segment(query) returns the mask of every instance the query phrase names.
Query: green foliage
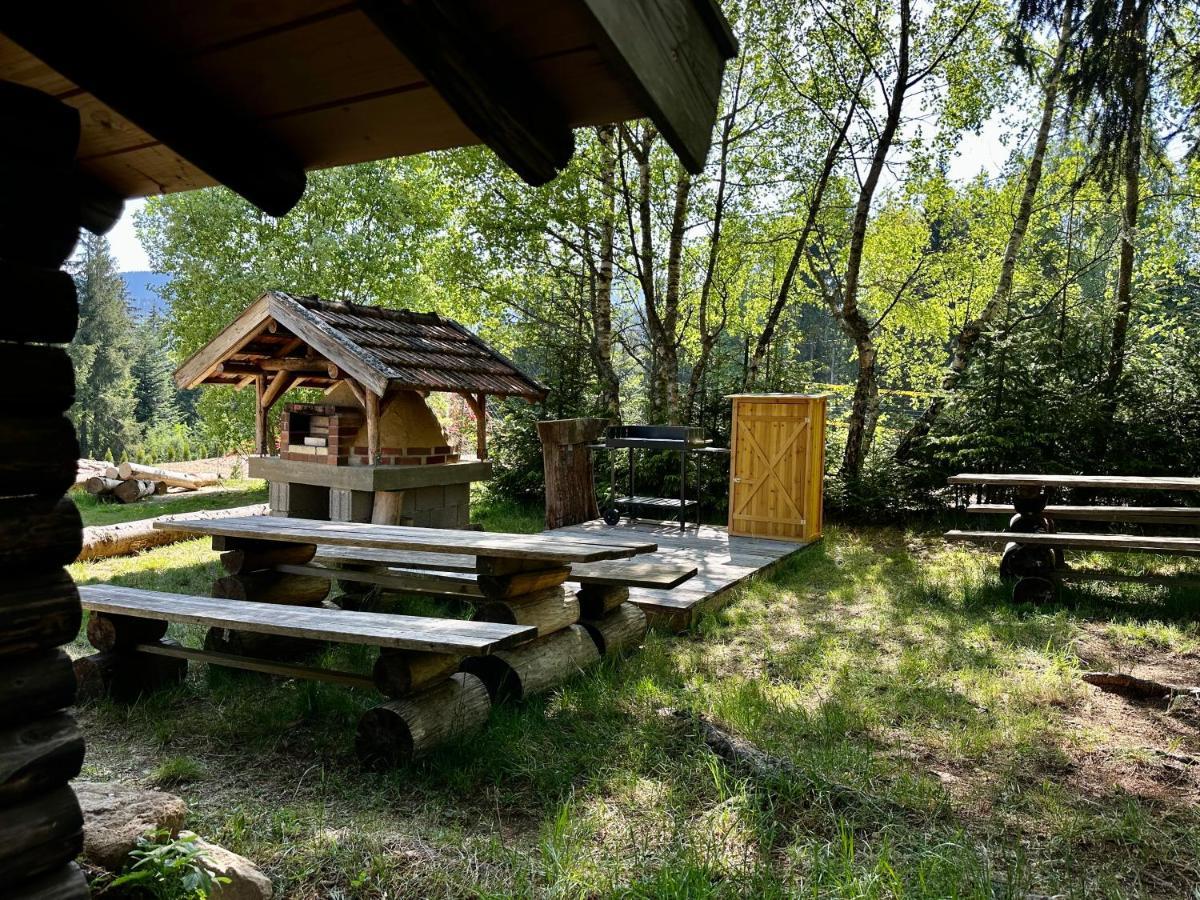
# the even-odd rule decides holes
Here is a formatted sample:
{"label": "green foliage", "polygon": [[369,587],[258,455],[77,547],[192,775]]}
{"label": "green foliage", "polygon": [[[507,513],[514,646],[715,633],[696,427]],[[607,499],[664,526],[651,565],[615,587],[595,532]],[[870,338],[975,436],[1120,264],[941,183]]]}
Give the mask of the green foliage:
{"label": "green foliage", "polygon": [[73,267],[79,302],[79,326],[68,349],[75,367],[76,379],[76,399],[71,411],[83,456],[109,458],[122,457],[138,438],[139,430],[135,416],[136,400],[130,362],[134,354],[133,332],[128,313],[124,283],[117,271],[107,239],[84,231],[78,257]]}
{"label": "green foliage", "polygon": [[160,831],[148,838],[139,839],[137,848],[129,853],[133,861],[126,871],[108,884],[105,895],[120,888],[122,894],[154,898],[158,900],[205,900],[219,891],[220,886],[231,882],[226,876],[215,876],[203,865],[204,851],[196,843],[196,837],[192,835],[171,839],[168,831]]}

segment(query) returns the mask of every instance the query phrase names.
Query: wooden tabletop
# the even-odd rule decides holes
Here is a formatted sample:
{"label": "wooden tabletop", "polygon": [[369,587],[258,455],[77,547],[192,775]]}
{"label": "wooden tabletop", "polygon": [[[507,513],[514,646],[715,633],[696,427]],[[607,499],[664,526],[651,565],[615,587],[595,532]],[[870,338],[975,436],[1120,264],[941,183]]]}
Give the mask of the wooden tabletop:
{"label": "wooden tabletop", "polygon": [[265,516],[261,517],[234,517],[212,520],[191,520],[177,518],[168,523],[155,523],[155,528],[200,535],[333,546],[351,546],[368,549],[405,550],[452,554],[470,554],[482,557],[539,560],[561,564],[627,558],[656,551],[657,542],[601,537],[590,539],[554,535],[501,533],[322,521],[307,519]]}
{"label": "wooden tabletop", "polygon": [[968,484],[1010,486],[1104,488],[1111,489],[1146,490],[1200,491],[1200,478],[1195,477],[1157,476],[1106,476],[1027,474],[996,474],[962,473],[948,478],[949,484]]}

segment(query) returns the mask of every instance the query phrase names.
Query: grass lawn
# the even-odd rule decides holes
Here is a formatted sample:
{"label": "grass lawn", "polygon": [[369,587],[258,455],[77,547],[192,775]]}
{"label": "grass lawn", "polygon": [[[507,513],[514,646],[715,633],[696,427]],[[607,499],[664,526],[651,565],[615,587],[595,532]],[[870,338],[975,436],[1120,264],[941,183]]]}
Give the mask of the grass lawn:
{"label": "grass lawn", "polygon": [[220,490],[206,490],[188,493],[157,496],[127,504],[114,500],[102,500],[81,490],[72,491],[70,496],[79,508],[84,526],[106,525],[167,515],[226,508],[267,502],[267,483],[260,479],[240,479],[225,482]]}
{"label": "grass lawn", "polygon": [[[125,708],[100,701],[79,710],[90,745],[84,777],[160,785],[184,795],[190,806],[189,827],[257,861],[286,898],[529,896],[572,897],[1182,897],[1200,882],[1200,714],[1189,705],[1169,710],[1101,694],[1078,679],[1083,668],[1129,668],[1165,680],[1200,684],[1200,633],[1193,618],[1197,594],[1108,585],[1067,590],[1054,606],[1014,608],[994,575],[995,554],[942,544],[933,529],[831,528],[824,542],[738,589],[731,605],[685,637],[651,633],[640,653],[600,665],[549,696],[495,710],[485,732],[406,769],[382,775],[361,771],[352,752],[356,718],[375,698],[333,685],[275,680],[194,666],[186,685]],[[199,539],[124,559],[75,565],[76,578],[203,593],[217,571],[216,555]],[[658,713],[663,706],[692,708],[798,767],[801,779],[747,780]],[[509,508],[486,515],[485,525],[537,530],[539,518]],[[325,660],[342,668],[369,666],[367,651],[339,650]],[[196,645],[199,631],[172,627],[173,636]],[[1107,563],[1133,567],[1149,562],[1122,556]]]}

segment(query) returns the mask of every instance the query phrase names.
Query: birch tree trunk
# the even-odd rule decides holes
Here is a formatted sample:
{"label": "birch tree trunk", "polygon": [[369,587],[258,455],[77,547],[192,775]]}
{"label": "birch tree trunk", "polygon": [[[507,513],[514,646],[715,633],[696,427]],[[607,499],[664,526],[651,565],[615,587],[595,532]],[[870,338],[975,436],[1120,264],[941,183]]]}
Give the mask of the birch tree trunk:
{"label": "birch tree trunk", "polygon": [[1057,50],[1047,77],[1041,116],[1032,155],[1026,173],[1017,212],[1006,246],[996,286],[991,297],[979,315],[965,323],[954,341],[949,367],[943,379],[941,390],[903,437],[895,453],[895,458],[902,462],[910,458],[917,443],[926,436],[943,409],[949,394],[956,389],[968,366],[974,348],[987,327],[1007,303],[1011,294],[1017,260],[1030,222],[1035,198],[1042,178],[1045,155],[1057,105],[1057,99],[1068,57],[1073,27],[1073,5],[1067,2],[1064,7]]}

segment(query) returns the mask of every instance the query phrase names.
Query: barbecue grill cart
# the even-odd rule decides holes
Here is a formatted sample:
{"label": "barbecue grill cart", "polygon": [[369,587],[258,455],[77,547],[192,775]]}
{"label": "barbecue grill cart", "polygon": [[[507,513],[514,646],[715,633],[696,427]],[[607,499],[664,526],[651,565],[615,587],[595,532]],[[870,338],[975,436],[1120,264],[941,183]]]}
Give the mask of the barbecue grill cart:
{"label": "barbecue grill cart", "polygon": [[[687,459],[692,454],[728,454],[728,449],[712,447],[702,428],[683,426],[626,425],[609,427],[604,443],[592,445],[595,449],[604,449],[610,452],[611,468],[608,497],[602,508],[603,520],[610,525],[616,525],[623,514],[635,518],[644,517],[662,520],[678,517],[681,529],[685,528],[689,510],[696,510],[695,522],[699,525],[699,501],[687,497]],[[636,494],[636,451],[666,451],[679,453],[680,477],[680,492],[678,498],[642,496]],[[622,497],[617,494],[618,452],[621,448],[627,451],[627,469],[626,492]]]}

